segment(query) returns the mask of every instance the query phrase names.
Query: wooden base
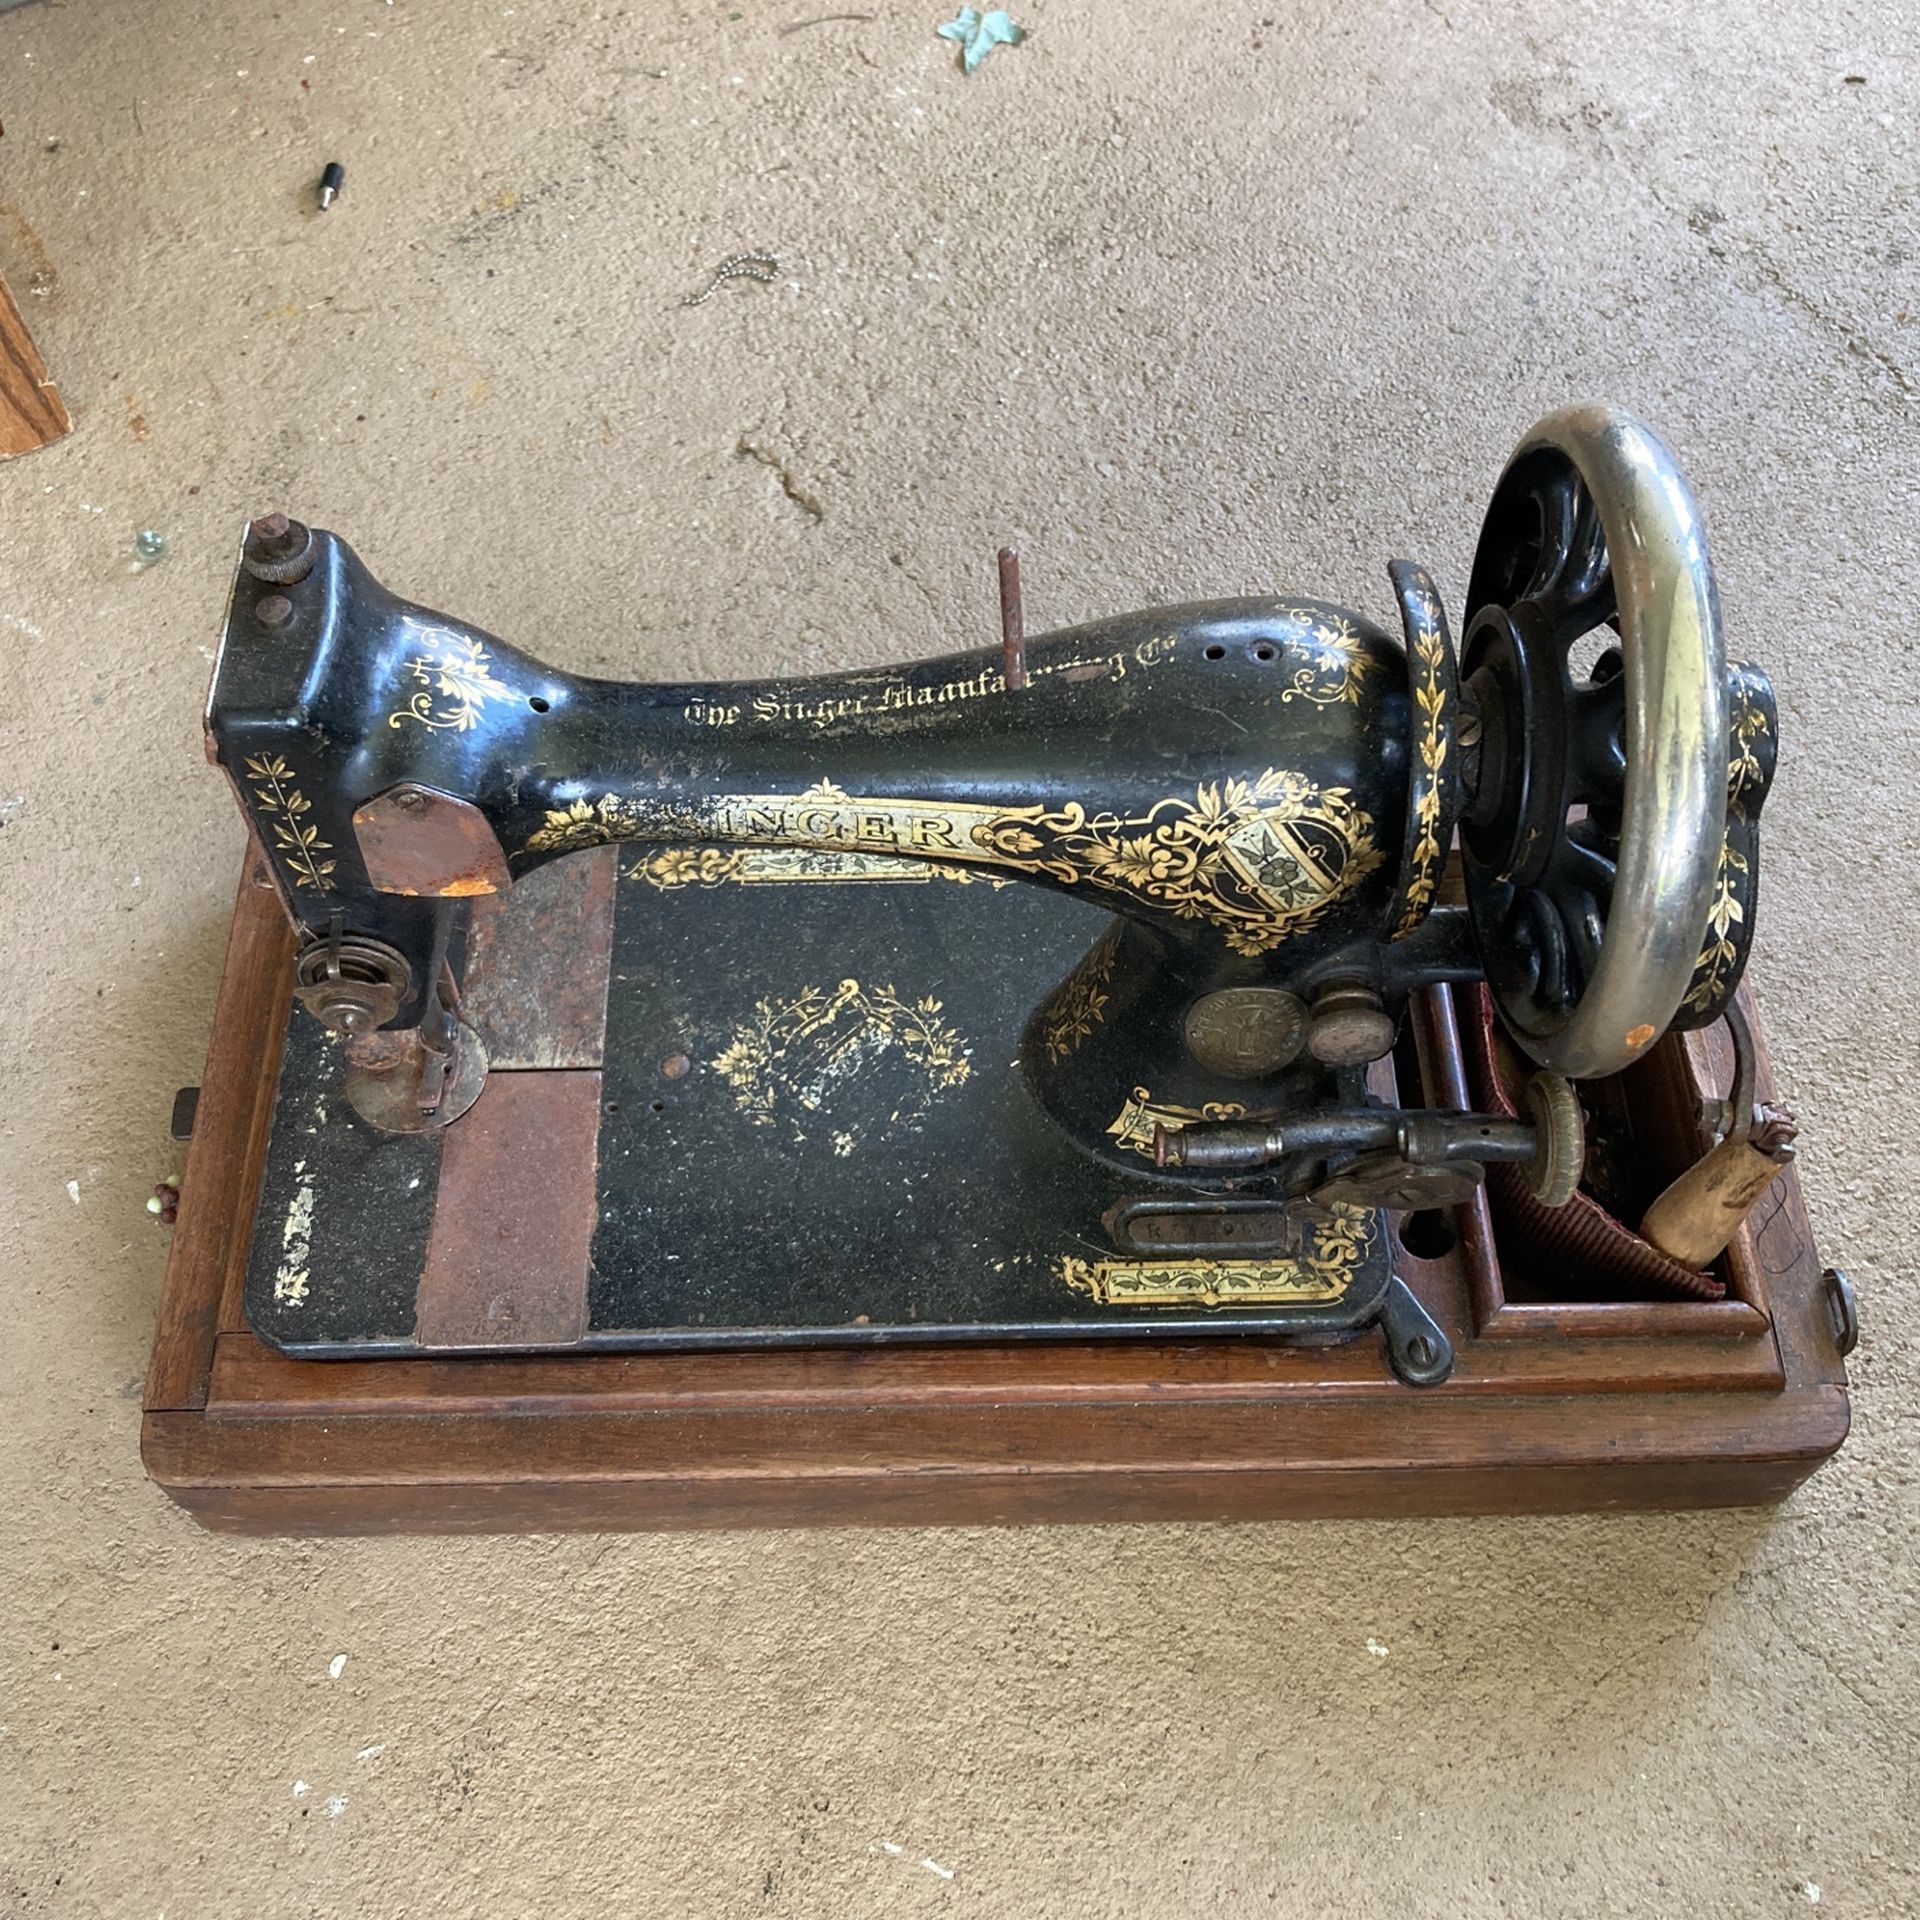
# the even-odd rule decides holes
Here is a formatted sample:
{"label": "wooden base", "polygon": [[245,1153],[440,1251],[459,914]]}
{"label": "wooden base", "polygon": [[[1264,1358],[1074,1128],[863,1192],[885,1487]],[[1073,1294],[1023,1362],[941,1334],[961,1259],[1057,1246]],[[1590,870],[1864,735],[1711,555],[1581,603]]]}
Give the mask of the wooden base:
{"label": "wooden base", "polygon": [[[1400,1250],[1397,1267],[1455,1343],[1458,1364],[1444,1387],[1411,1390],[1390,1376],[1377,1331],[1345,1345],[1304,1349],[1257,1339],[424,1360],[291,1361],[247,1331],[240,1299],[289,995],[291,936],[272,892],[248,876],[235,915],[146,1393],[142,1456],[153,1479],[206,1526],[235,1533],[439,1532],[876,1523],[918,1524],[1385,1516],[1756,1505],[1779,1500],[1841,1444],[1849,1425],[1844,1371],[1797,1178],[1790,1169],[1727,1256],[1727,1301],[1545,1303],[1500,1275],[1484,1200],[1458,1211],[1455,1243],[1425,1259]],[[1421,1006],[1421,1077],[1443,1088],[1458,1072],[1457,1041],[1444,991]],[[1676,1105],[1716,1071],[1712,1040],[1664,1042]]]}
{"label": "wooden base", "polygon": [[73,421],[4,281],[0,281],[0,459],[32,451],[62,438],[72,429]]}

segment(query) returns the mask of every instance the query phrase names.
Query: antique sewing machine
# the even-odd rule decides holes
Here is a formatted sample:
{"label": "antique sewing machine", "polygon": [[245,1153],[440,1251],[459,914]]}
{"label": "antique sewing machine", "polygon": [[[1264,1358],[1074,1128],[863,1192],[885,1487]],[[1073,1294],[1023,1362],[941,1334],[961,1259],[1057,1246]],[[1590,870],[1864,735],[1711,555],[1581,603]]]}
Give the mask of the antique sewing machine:
{"label": "antique sewing machine", "polygon": [[[1399,631],[1295,593],[1156,609],[1026,639],[1009,569],[1001,646],[906,666],[787,681],[678,685],[583,679],[385,590],[338,537],[274,515],[248,529],[206,714],[208,743],[250,822],[257,870],[294,929],[282,1045],[249,1135],[256,1206],[230,1253],[253,1335],[297,1360],[827,1349],[1186,1352],[1229,1335],[1267,1357],[1327,1350],[1412,1405],[1448,1379],[1464,1322],[1430,1286],[1462,1220],[1481,1261],[1536,1244],[1547,1277],[1598,1276],[1553,1323],[1575,1340],[1607,1297],[1698,1302],[1679,1342],[1769,1332],[1757,1284],[1727,1283],[1721,1253],[1791,1159],[1791,1117],[1755,1101],[1753,1044],[1734,1000],[1754,928],[1758,818],[1774,768],[1776,712],[1765,675],[1729,660],[1699,516],[1668,450],[1626,415],[1584,407],[1542,421],[1499,479],[1473,562],[1458,645],[1432,577],[1405,561],[1389,568]],[[1673,1191],[1623,1207],[1618,1172],[1640,1152],[1617,1097],[1703,1029],[1728,1034],[1719,1089],[1696,1051]],[[1475,1281],[1481,1335],[1530,1283]]]}

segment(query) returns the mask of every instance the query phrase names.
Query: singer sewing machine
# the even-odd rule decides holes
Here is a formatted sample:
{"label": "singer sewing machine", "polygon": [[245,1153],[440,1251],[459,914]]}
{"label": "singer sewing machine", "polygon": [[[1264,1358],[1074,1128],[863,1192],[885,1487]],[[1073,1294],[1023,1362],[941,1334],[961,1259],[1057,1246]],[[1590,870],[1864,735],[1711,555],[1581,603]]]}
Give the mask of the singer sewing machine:
{"label": "singer sewing machine", "polygon": [[235,1253],[250,1329],[283,1355],[321,1359],[731,1349],[1205,1342],[1258,1336],[1260,1353],[1344,1346],[1393,1393],[1436,1389],[1453,1368],[1459,1328],[1420,1289],[1422,1223],[1501,1219],[1558,1274],[1639,1275],[1624,1293],[1768,1313],[1714,1264],[1791,1156],[1791,1117],[1755,1103],[1751,1044],[1736,1014],[1732,1088],[1683,1158],[1727,1162],[1664,1198],[1671,1235],[1644,1242],[1586,1141],[1620,1085],[1732,1007],[1754,929],[1760,812],[1774,768],[1777,719],[1765,674],[1730,661],[1695,503],[1665,446],[1631,418],[1589,407],[1542,421],[1500,477],[1474,557],[1458,643],[1432,576],[1405,561],[1389,568],[1396,625],[1290,592],[1123,615],[1027,640],[1007,570],[1002,645],[907,666],[788,681],[679,685],[585,679],[385,590],[339,537],[274,515],[249,527],[206,713],[207,742],[250,823],[260,874],[294,925],[291,991],[249,1238]]}

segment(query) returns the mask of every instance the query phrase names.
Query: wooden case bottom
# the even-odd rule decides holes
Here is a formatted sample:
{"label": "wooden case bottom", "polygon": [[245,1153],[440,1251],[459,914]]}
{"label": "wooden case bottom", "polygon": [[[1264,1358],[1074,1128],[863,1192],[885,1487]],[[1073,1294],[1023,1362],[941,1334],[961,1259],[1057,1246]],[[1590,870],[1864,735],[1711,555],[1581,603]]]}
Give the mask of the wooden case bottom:
{"label": "wooden case bottom", "polygon": [[[920,1524],[1385,1516],[1754,1505],[1778,1501],[1840,1444],[1849,1424],[1844,1374],[1797,1177],[1789,1170],[1728,1256],[1729,1299],[1715,1303],[1539,1302],[1502,1283],[1484,1202],[1459,1210],[1456,1243],[1426,1259],[1399,1246],[1396,1266],[1454,1340],[1458,1363],[1445,1386],[1411,1390],[1387,1373],[1377,1331],[1344,1345],[1305,1349],[1258,1338],[424,1360],[292,1361],[247,1331],[240,1299],[290,985],[291,936],[273,894],[250,873],[240,887],[147,1386],[142,1453],[151,1477],[207,1527],[238,1533],[436,1532],[870,1523]],[[1422,1073],[1444,1096],[1458,1074],[1457,1040],[1443,992],[1421,1007]],[[1710,1042],[1667,1042],[1674,1103],[1714,1071]]]}

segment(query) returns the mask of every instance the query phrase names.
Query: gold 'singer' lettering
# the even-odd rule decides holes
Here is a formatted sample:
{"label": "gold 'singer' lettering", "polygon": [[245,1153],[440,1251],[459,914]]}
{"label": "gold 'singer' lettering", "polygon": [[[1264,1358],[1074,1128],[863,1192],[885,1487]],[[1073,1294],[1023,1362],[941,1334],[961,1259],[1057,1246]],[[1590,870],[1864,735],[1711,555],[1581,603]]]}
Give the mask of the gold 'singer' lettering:
{"label": "gold 'singer' lettering", "polygon": [[1199,785],[1192,798],[1167,796],[1136,812],[1093,811],[1080,802],[1004,806],[849,794],[826,780],[798,795],[719,796],[689,803],[609,794],[550,810],[520,851],[550,854],[617,840],[716,841],[891,852],[987,865],[1106,895],[1121,903],[1211,924],[1234,952],[1256,956],[1319,921],[1383,863],[1372,820],[1344,787],[1321,787],[1300,773],[1269,768],[1252,780],[1231,779]]}

